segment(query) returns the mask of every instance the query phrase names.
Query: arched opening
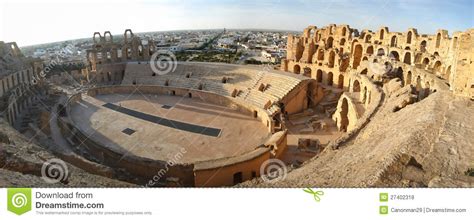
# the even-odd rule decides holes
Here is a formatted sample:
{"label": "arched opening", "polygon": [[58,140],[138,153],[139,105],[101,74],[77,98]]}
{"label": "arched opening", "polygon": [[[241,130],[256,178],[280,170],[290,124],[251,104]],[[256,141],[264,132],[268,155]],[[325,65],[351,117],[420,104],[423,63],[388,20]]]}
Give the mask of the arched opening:
{"label": "arched opening", "polygon": [[299,74],[300,72],[300,66],[299,65],[295,65],[293,68],[293,72],[296,74]]}
{"label": "arched opening", "polygon": [[308,67],[306,67],[305,66],[303,75],[307,77],[311,77],[311,69]]}
{"label": "arched opening", "polygon": [[420,50],[421,52],[425,52],[426,50],[427,44],[426,40],[423,40],[420,44]]}
{"label": "arched opening", "polygon": [[403,62],[407,64],[411,64],[411,56],[410,52],[406,52],[404,56],[404,61]]}
{"label": "arched opening", "polygon": [[365,38],[365,43],[370,43],[371,39],[372,36],[369,34],[367,34]]}
{"label": "arched opening", "polygon": [[346,35],[346,31],[347,31],[345,26],[344,28],[343,26],[341,35],[344,36]]}
{"label": "arched opening", "polygon": [[412,34],[412,33],[410,30],[407,34],[407,39],[406,43],[409,44],[411,44]]}
{"label": "arched opening", "polygon": [[342,38],[340,41],[340,46],[343,46],[344,45],[346,41],[345,38]]}
{"label": "arched opening", "polygon": [[341,74],[339,74],[338,79],[338,87],[339,89],[343,89],[344,83],[344,76]]}
{"label": "arched opening", "polygon": [[408,71],[407,76],[405,78],[405,85],[407,85],[411,84],[412,75],[411,71]]}
{"label": "arched opening", "polygon": [[450,82],[451,70],[451,66],[448,66],[448,69],[447,67],[444,75],[443,78],[448,80],[448,82]]}
{"label": "arched opening", "polygon": [[233,185],[238,184],[243,182],[243,177],[242,172],[236,172],[238,173],[234,173],[233,176],[233,184],[235,184]]}
{"label": "arched opening", "polygon": [[436,39],[436,48],[439,48],[441,41],[441,33],[438,33]]}
{"label": "arched opening", "polygon": [[374,50],[373,46],[369,46],[368,48],[367,46],[366,52],[367,54],[371,54],[371,56],[374,52]]}
{"label": "arched opening", "polygon": [[335,52],[333,51],[331,51],[329,55],[329,60],[328,65],[331,69],[332,68],[334,67],[335,57]]}
{"label": "arched opening", "polygon": [[327,76],[327,85],[332,86],[333,84],[333,73],[331,72],[329,72]]}
{"label": "arched opening", "polygon": [[385,54],[384,49],[383,48],[379,48],[377,51],[377,56],[384,56]]}
{"label": "arched opening", "polygon": [[404,80],[404,76],[402,67],[398,67],[396,74],[396,77],[400,78],[402,83],[402,85],[403,87],[405,82]]}
{"label": "arched opening", "polygon": [[360,92],[360,84],[358,80],[354,80],[353,85],[353,92]]}
{"label": "arched opening", "polygon": [[368,69],[366,68],[364,69],[359,73],[362,75],[367,75]]}
{"label": "arched opening", "polygon": [[430,58],[424,58],[422,63],[424,67],[428,66],[430,62],[429,59]]}
{"label": "arched opening", "polygon": [[347,132],[347,128],[349,124],[348,111],[348,102],[346,98],[343,98],[341,107],[340,118],[341,118],[339,130],[345,132]]}
{"label": "arched opening", "polygon": [[416,84],[415,88],[418,93],[420,92],[422,88],[421,81],[421,77],[419,76],[417,76],[416,80]]}
{"label": "arched opening", "polygon": [[326,42],[326,48],[332,48],[333,44],[333,37],[329,37]]}
{"label": "arched opening", "polygon": [[435,73],[441,73],[441,62],[440,61],[436,61],[434,65],[434,69]]}
{"label": "arched opening", "polygon": [[353,69],[356,69],[360,64],[362,57],[362,47],[359,43],[358,45],[356,45],[354,52],[353,59],[354,57],[353,65]]}
{"label": "arched opening", "polygon": [[384,29],[381,29],[380,31],[380,35],[379,39],[382,40],[383,40],[384,36]]}
{"label": "arched opening", "polygon": [[392,36],[390,46],[392,47],[396,47],[397,45],[397,37],[396,36]]}
{"label": "arched opening", "polygon": [[391,51],[390,53],[390,57],[396,60],[397,61],[399,61],[399,55],[397,51]]}
{"label": "arched opening", "polygon": [[361,102],[364,103],[366,102],[367,94],[367,87],[364,87],[361,99]]}
{"label": "arched opening", "polygon": [[423,93],[424,97],[422,98],[424,98],[430,95],[431,91],[430,90],[430,84],[427,80],[427,82],[425,82],[424,95]]}
{"label": "arched opening", "polygon": [[342,72],[345,72],[349,65],[349,58],[347,57],[343,57],[340,61],[340,66],[339,70]]}
{"label": "arched opening", "polygon": [[318,50],[318,57],[317,55],[318,60],[322,61],[323,59],[324,61],[324,51],[325,50],[322,49]]}
{"label": "arched opening", "polygon": [[317,82],[321,83],[322,81],[322,77],[323,79],[322,74],[322,70],[318,69],[320,70],[317,70],[317,73],[316,78]]}

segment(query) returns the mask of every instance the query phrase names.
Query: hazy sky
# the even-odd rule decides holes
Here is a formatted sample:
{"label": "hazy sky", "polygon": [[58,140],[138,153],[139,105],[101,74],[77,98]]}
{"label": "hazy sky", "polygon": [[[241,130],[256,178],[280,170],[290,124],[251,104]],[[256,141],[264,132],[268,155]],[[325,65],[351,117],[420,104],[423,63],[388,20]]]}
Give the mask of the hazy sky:
{"label": "hazy sky", "polygon": [[453,31],[461,31],[474,27],[474,0],[314,0],[156,0],[126,0],[80,0],[0,0],[0,41],[15,41],[21,46],[79,38],[92,37],[93,32],[98,31],[102,33],[108,29],[114,34],[121,34],[125,29],[129,28],[136,32],[187,29],[242,28],[257,28],[291,30],[301,31],[309,25],[315,25],[321,27],[331,23],[346,24],[359,29],[370,29],[375,30],[382,26],[388,26],[390,31],[405,31],[410,27],[417,28],[419,33],[433,33],[440,28],[449,30],[450,35]]}

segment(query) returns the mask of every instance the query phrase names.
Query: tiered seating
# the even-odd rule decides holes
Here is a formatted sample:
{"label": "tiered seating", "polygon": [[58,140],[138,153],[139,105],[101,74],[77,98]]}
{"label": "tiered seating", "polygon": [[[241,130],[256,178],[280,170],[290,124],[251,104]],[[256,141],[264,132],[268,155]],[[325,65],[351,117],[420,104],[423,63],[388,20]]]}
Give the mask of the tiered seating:
{"label": "tiered seating", "polygon": [[302,81],[298,79],[282,76],[275,74],[265,74],[260,82],[269,85],[265,91],[265,93],[271,94],[279,99],[281,99],[288,94],[288,92],[292,90],[295,87]]}
{"label": "tiered seating", "polygon": [[[155,85],[194,89],[200,89],[225,96],[232,96],[234,91],[239,91],[234,98],[240,99],[260,108],[265,109],[270,115],[278,110],[278,106],[277,102],[284,97],[298,85],[303,80],[292,76],[271,72],[262,72],[258,69],[232,65],[197,63],[182,63],[178,64],[175,71],[162,75],[154,74],[148,63],[129,63],[126,68],[124,78],[121,84],[134,84]],[[258,90],[262,83],[267,87],[262,91]],[[223,83],[224,76],[227,80]]]}

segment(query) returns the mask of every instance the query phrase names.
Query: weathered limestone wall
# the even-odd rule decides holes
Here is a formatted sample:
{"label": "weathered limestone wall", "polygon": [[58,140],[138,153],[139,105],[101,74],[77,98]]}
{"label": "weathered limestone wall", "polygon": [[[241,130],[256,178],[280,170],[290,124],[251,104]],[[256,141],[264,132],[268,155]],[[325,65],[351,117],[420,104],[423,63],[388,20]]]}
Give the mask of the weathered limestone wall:
{"label": "weathered limestone wall", "polygon": [[471,29],[465,32],[455,32],[450,38],[446,30],[438,30],[435,35],[418,34],[416,29],[410,28],[406,33],[390,32],[386,26],[375,32],[368,30],[359,31],[346,25],[336,25],[332,24],[323,28],[318,28],[311,26],[304,30],[301,36],[288,35],[287,58],[282,61],[281,70],[307,76],[327,85],[346,89],[347,81],[347,73],[358,68],[364,60],[372,58],[380,59],[388,56],[394,62],[399,62],[418,69],[425,70],[432,75],[446,80],[450,87],[456,94],[468,96],[473,93],[472,82],[473,77],[472,70],[473,42],[472,38],[473,30]]}

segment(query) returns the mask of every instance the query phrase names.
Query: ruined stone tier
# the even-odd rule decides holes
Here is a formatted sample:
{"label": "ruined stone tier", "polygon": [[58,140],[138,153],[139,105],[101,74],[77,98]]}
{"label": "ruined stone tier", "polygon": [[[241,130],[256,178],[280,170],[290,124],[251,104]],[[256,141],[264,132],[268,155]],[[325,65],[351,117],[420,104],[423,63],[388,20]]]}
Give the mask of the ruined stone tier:
{"label": "ruined stone tier", "polygon": [[362,61],[378,57],[389,57],[391,61],[401,62],[429,72],[434,75],[446,80],[452,91],[456,94],[465,96],[474,97],[474,80],[473,73],[474,67],[472,63],[474,55],[472,48],[473,42],[474,29],[470,29],[464,32],[455,32],[451,38],[446,30],[438,30],[435,35],[419,34],[415,28],[408,29],[407,33],[391,32],[384,26],[377,31],[365,30],[359,31],[347,25],[332,25],[322,28],[318,28],[314,26],[310,26],[304,30],[301,36],[288,35],[287,58],[282,61],[281,70],[301,74],[314,78],[318,77],[317,71],[322,71],[324,76],[330,72],[339,75],[358,68]]}

